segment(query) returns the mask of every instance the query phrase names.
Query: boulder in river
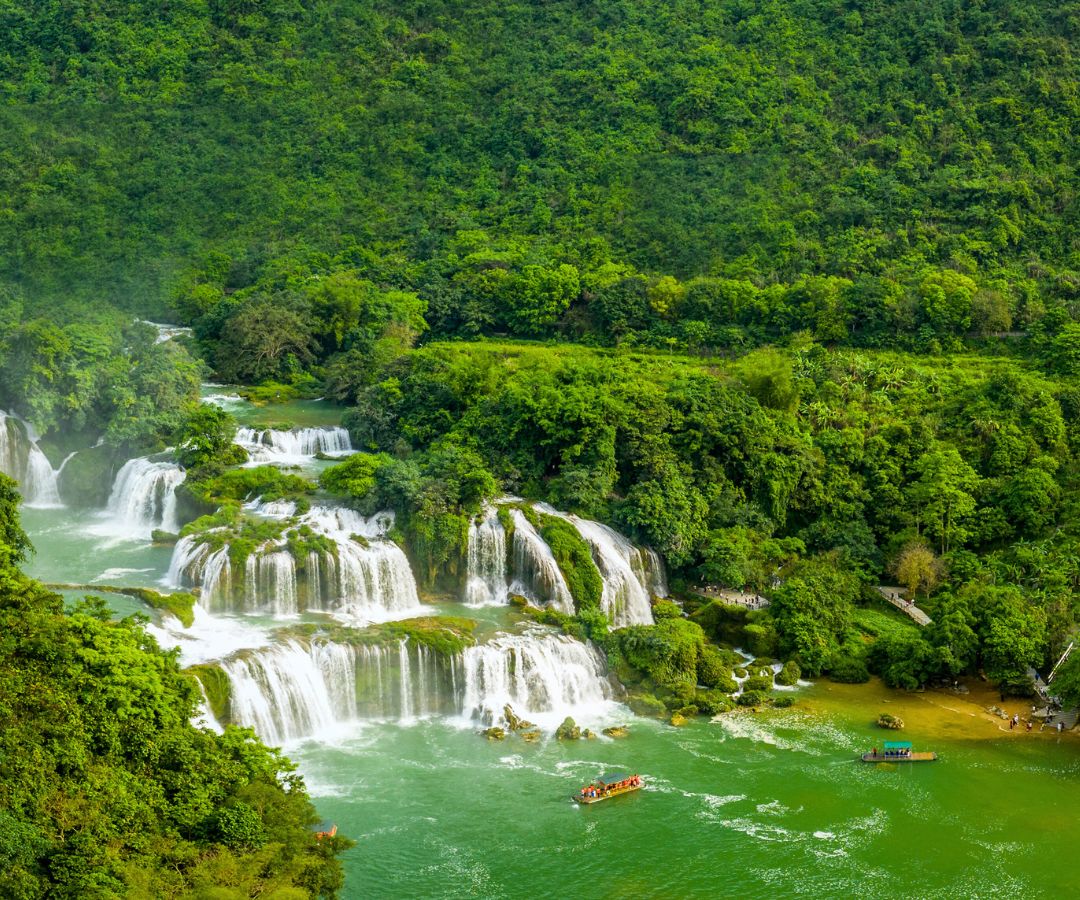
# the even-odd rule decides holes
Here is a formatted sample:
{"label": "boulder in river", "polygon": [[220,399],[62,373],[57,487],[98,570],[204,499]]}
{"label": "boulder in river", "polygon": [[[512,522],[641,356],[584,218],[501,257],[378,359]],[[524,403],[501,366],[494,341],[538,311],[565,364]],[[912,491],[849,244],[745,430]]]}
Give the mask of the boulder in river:
{"label": "boulder in river", "polygon": [[556,738],[559,740],[576,740],[580,739],[582,735],[581,730],[576,724],[573,718],[568,716],[558,728],[556,732]]}
{"label": "boulder in river", "polygon": [[603,729],[602,734],[607,737],[615,739],[625,738],[629,736],[629,731],[627,726],[623,725],[624,726],[614,726]]}
{"label": "boulder in river", "polygon": [[483,730],[482,734],[490,741],[501,741],[506,739],[506,732],[503,728],[496,726]]}
{"label": "boulder in river", "polygon": [[517,715],[509,704],[506,704],[503,711],[509,730],[516,732],[529,730],[536,728],[535,724],[521,718]]}

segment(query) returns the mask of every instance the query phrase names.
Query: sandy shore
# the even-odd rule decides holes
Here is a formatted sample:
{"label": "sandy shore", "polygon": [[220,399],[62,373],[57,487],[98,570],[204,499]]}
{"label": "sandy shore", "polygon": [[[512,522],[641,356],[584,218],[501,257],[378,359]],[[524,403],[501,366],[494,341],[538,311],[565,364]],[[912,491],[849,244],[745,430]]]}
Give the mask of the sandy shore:
{"label": "sandy shore", "polygon": [[[1080,740],[1080,728],[1060,733],[1050,727],[1040,730],[1039,720],[1033,720],[1033,729],[1028,732],[1024,723],[1031,718],[1032,704],[1030,700],[1012,698],[1002,701],[996,689],[978,680],[960,682],[969,689],[966,694],[943,689],[907,692],[887,688],[877,677],[869,682],[857,685],[835,684],[823,679],[805,692],[800,699],[808,707],[839,714],[841,707],[856,718],[865,715],[868,724],[875,724],[879,714],[887,712],[904,720],[908,730],[916,729],[923,739],[939,736],[955,740],[1002,739]],[[1010,730],[1008,719],[1003,719],[988,710],[992,705],[1002,709],[1010,717],[1017,714],[1021,724]],[[881,730],[883,737],[891,732]]]}

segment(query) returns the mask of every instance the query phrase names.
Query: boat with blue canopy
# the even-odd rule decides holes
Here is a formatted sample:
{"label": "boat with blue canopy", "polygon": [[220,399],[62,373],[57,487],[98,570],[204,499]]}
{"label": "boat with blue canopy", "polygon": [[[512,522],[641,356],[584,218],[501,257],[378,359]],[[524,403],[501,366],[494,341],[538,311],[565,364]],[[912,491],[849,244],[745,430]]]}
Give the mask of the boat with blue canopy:
{"label": "boat with blue canopy", "polygon": [[865,762],[919,762],[934,761],[938,758],[935,752],[921,752],[913,751],[911,742],[905,741],[885,741],[880,750],[876,747],[870,752],[862,754],[861,760]]}

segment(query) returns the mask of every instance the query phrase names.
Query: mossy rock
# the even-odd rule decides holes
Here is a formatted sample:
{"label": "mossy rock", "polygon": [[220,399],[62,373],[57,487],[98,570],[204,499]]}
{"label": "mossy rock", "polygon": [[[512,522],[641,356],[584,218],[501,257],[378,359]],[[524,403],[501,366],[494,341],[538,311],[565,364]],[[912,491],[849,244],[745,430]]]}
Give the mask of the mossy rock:
{"label": "mossy rock", "polygon": [[750,691],[755,692],[768,693],[774,688],[771,670],[768,676],[760,675],[753,675],[747,678],[743,683],[742,687],[744,692]]}
{"label": "mossy rock", "polygon": [[503,741],[507,737],[506,732],[502,727],[494,726],[483,731],[482,734],[490,741]]}
{"label": "mossy rock", "polygon": [[670,717],[669,724],[676,727],[680,727],[689,724],[689,718],[680,714],[679,712],[674,712]]}
{"label": "mossy rock", "polygon": [[504,706],[503,715],[506,720],[508,729],[515,732],[532,730],[536,728],[535,723],[530,722],[517,716],[511,706],[508,704]]}
{"label": "mossy rock", "polygon": [[578,727],[573,718],[568,716],[558,728],[555,735],[557,740],[579,740],[582,736],[581,729]]}
{"label": "mossy rock", "polygon": [[675,714],[683,717],[689,719],[697,717],[700,712],[699,708],[695,705],[688,705],[676,710]]}
{"label": "mossy rock", "polygon": [[151,533],[151,540],[154,545],[173,545],[177,543],[179,539],[179,535],[174,533],[158,529],[154,529]]}
{"label": "mossy rock", "polygon": [[625,726],[614,726],[602,729],[602,734],[607,737],[614,739],[621,739],[629,737],[629,728]]}
{"label": "mossy rock", "polygon": [[885,713],[881,713],[876,721],[879,727],[891,730],[902,730],[905,726],[904,722],[900,717]]}
{"label": "mossy rock", "polygon": [[776,674],[775,679],[776,684],[783,686],[792,686],[798,683],[802,673],[798,663],[793,660],[789,660],[783,667],[780,672]]}
{"label": "mossy rock", "polygon": [[231,714],[231,683],[227,674],[219,666],[212,664],[198,664],[188,667],[185,671],[196,678],[202,686],[212,713],[217,720],[222,723],[229,721]]}
{"label": "mossy rock", "polygon": [[738,666],[734,668],[733,673],[736,678],[743,678],[747,677],[748,673],[746,668],[742,666]]}
{"label": "mossy rock", "polygon": [[779,697],[773,699],[772,704],[775,708],[789,708],[796,702],[794,697],[790,695],[787,695]]}
{"label": "mossy rock", "polygon": [[558,517],[540,513],[539,518],[541,524],[539,530],[541,536],[548,545],[565,580],[574,602],[576,612],[581,613],[588,610],[599,610],[603,589],[603,579],[594,560],[588,543],[571,523]]}
{"label": "mossy rock", "polygon": [[542,737],[542,732],[538,729],[534,729],[532,730],[520,732],[520,737],[526,742],[533,743],[538,742]]}
{"label": "mossy rock", "polygon": [[582,731],[582,738],[589,740],[594,740],[598,738],[598,735],[590,729],[587,728]]}
{"label": "mossy rock", "polygon": [[665,715],[666,709],[665,704],[650,694],[631,694],[627,701],[628,705],[633,712],[638,715],[648,717],[661,717]]}
{"label": "mossy rock", "polygon": [[66,505],[77,508],[89,508],[104,507],[110,495],[115,474],[118,468],[116,449],[102,445],[80,450],[68,460],[58,480],[58,489],[61,499]]}
{"label": "mossy rock", "polygon": [[735,705],[731,697],[720,691],[699,691],[696,696],[694,705],[698,708],[701,714],[710,716],[720,714],[731,710]]}
{"label": "mossy rock", "polygon": [[511,594],[509,597],[509,604],[514,607],[521,609],[529,606],[529,601],[523,596],[515,594]]}
{"label": "mossy rock", "polygon": [[752,707],[761,706],[768,702],[768,697],[764,692],[758,691],[745,691],[736,698],[737,705],[747,707]]}

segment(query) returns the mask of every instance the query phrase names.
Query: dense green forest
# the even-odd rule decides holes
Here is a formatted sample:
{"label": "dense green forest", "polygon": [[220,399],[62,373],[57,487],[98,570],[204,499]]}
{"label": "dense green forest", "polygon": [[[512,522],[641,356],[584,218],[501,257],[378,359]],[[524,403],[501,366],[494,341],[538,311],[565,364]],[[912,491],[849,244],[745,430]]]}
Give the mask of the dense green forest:
{"label": "dense green forest", "polygon": [[211,897],[215,898],[333,896],[343,881],[336,855],[348,844],[342,837],[318,841],[309,826],[318,820],[300,778],[286,759],[259,743],[250,730],[228,727],[221,736],[190,724],[201,699],[194,678],[180,671],[175,652],[163,653],[143,629],[140,617],[114,621],[104,603],[90,599],[68,611],[61,600],[21,574],[17,567],[33,549],[20,527],[14,483],[0,474],[0,718],[0,894],[6,898]]}
{"label": "dense green forest", "polygon": [[189,0],[164,7],[76,2],[0,6],[0,294],[36,308],[104,297],[141,313],[172,311],[216,341],[267,302],[303,317],[324,280],[337,274],[363,282],[374,293],[401,292],[419,297],[405,319],[421,313],[434,335],[506,334],[669,346],[745,348],[803,328],[822,342],[939,350],[975,335],[1043,328],[1053,339],[1073,316],[1077,293],[1077,38],[1080,10],[1075,3],[848,0],[548,3],[237,2]]}

